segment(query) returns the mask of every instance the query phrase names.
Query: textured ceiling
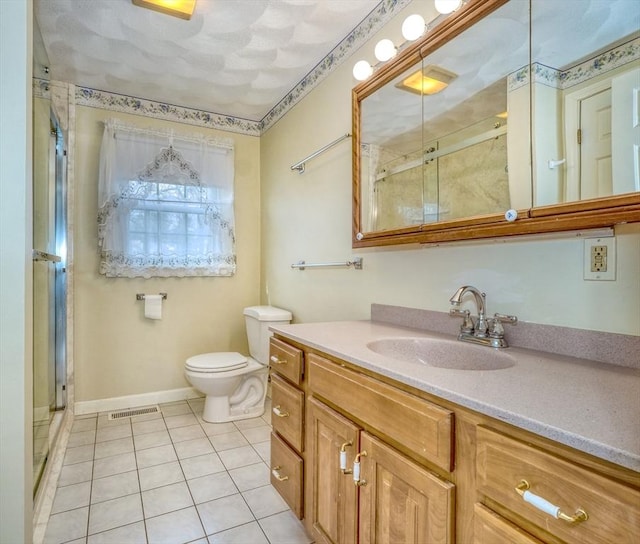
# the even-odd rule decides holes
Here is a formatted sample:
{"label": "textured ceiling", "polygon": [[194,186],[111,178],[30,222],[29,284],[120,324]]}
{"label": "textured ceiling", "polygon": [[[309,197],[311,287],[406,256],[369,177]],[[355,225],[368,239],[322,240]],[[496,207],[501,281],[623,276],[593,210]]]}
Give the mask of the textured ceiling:
{"label": "textured ceiling", "polygon": [[82,86],[255,121],[259,121],[379,4],[379,0],[197,0],[195,14],[189,22],[132,5],[131,0],[34,0],[35,15],[49,60],[51,78]]}

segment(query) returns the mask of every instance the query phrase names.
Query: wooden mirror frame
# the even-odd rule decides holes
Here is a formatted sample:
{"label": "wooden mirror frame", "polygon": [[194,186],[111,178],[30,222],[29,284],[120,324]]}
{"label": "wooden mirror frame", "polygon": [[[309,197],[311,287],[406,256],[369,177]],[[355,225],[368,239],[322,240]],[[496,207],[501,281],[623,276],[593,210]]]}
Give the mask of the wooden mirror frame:
{"label": "wooden mirror frame", "polygon": [[450,16],[422,38],[408,46],[392,60],[383,65],[372,77],[352,89],[352,140],[353,204],[352,247],[356,248],[414,243],[436,243],[510,236],[548,233],[595,228],[611,227],[616,224],[640,221],[640,193],[628,193],[609,197],[584,200],[518,210],[518,219],[509,223],[502,214],[492,214],[373,232],[362,232],[360,162],[361,136],[360,132],[361,110],[360,105],[363,100],[434,51],[509,1],[505,0],[472,0],[461,9]]}

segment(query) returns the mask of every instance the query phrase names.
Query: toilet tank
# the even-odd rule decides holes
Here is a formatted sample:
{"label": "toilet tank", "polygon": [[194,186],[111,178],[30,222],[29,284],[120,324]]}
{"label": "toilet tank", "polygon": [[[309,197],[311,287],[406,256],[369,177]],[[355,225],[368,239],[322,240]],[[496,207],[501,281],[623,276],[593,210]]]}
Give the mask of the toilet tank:
{"label": "toilet tank", "polygon": [[270,325],[277,323],[288,323],[292,320],[292,315],[289,311],[270,306],[254,306],[245,308],[244,312],[247,336],[248,340],[250,355],[259,362],[264,365],[268,365],[269,353],[269,339],[272,334],[268,329]]}

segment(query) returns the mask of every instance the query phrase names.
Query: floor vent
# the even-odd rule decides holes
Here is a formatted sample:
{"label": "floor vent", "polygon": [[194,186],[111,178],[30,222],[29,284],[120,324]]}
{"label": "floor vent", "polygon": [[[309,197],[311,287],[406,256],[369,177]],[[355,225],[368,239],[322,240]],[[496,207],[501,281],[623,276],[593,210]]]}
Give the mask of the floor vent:
{"label": "floor vent", "polygon": [[123,418],[156,413],[161,413],[159,408],[156,404],[156,406],[134,409],[130,409],[111,412],[108,415],[108,420],[115,420]]}

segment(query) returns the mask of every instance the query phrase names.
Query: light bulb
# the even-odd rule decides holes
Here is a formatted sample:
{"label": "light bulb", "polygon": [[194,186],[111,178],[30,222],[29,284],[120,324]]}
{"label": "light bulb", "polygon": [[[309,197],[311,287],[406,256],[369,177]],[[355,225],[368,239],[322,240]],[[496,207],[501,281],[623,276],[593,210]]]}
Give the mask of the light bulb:
{"label": "light bulb", "polygon": [[376,44],[374,51],[375,56],[379,61],[384,62],[389,60],[395,56],[397,51],[396,47],[390,39],[383,39]]}
{"label": "light bulb", "polygon": [[365,81],[373,72],[373,68],[366,60],[362,60],[357,62],[354,66],[353,70],[353,74],[354,78],[360,81]]}
{"label": "light bulb", "polygon": [[426,27],[424,18],[418,14],[413,14],[406,18],[402,25],[402,34],[405,39],[409,41],[413,41],[417,39],[423,35]]}
{"label": "light bulb", "polygon": [[434,0],[435,7],[438,12],[442,14],[449,14],[457,10],[462,4],[462,0]]}

